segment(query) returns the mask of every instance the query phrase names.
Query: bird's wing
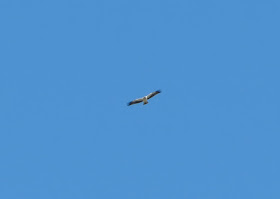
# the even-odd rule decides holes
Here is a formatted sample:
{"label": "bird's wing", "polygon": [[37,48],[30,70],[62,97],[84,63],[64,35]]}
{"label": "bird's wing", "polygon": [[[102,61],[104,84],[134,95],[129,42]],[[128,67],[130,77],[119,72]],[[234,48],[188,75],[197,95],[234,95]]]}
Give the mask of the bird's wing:
{"label": "bird's wing", "polygon": [[136,99],[128,103],[128,106],[142,102],[144,100],[141,98],[137,99]]}
{"label": "bird's wing", "polygon": [[156,90],[158,91],[153,92],[148,95],[147,96],[148,100],[149,99],[158,94],[161,93],[161,90]]}

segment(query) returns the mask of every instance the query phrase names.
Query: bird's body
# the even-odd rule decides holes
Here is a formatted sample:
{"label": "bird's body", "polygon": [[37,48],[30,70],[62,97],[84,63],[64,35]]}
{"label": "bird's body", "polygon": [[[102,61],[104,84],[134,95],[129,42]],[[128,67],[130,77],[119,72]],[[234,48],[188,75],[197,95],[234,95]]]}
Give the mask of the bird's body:
{"label": "bird's body", "polygon": [[147,96],[143,97],[143,105],[147,104],[148,103]]}
{"label": "bird's body", "polygon": [[148,99],[149,99],[158,94],[158,93],[162,93],[160,92],[162,91],[158,90],[154,92],[153,92],[148,95],[138,99],[136,99],[128,103],[128,106],[142,102],[143,102],[143,106],[144,105],[148,104]]}

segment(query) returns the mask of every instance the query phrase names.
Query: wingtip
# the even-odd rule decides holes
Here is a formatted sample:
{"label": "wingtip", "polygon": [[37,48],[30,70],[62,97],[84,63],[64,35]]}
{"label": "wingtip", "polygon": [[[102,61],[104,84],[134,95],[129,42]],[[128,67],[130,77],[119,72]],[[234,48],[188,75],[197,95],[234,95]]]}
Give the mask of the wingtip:
{"label": "wingtip", "polygon": [[156,92],[161,93],[162,91],[161,90],[157,90]]}

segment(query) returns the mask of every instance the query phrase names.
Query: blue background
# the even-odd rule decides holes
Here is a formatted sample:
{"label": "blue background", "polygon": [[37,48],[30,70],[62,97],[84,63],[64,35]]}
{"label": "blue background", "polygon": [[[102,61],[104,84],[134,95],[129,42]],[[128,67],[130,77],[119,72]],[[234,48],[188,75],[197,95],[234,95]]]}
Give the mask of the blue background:
{"label": "blue background", "polygon": [[[0,197],[4,199],[63,199],[86,198],[107,199],[116,198],[127,199],[182,198],[233,199],[237,198],[280,199],[280,161],[279,157],[280,123],[280,96],[279,92],[280,54],[280,2],[276,0],[242,0],[233,1],[211,0],[150,0],[134,1],[128,0],[32,1],[0,0]],[[162,93],[151,99],[148,105],[139,104],[128,107],[125,103],[162,88]]]}

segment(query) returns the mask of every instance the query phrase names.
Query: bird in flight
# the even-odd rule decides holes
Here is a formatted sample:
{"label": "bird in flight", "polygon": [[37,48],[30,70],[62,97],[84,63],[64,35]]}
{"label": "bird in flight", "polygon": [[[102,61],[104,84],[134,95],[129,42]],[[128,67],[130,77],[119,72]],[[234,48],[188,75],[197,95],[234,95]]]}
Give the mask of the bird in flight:
{"label": "bird in flight", "polygon": [[158,94],[161,93],[161,90],[157,90],[157,91],[151,93],[146,96],[142,97],[143,98],[136,99],[128,103],[128,106],[142,102],[143,102],[143,106],[144,105],[148,103],[148,99],[149,99]]}

